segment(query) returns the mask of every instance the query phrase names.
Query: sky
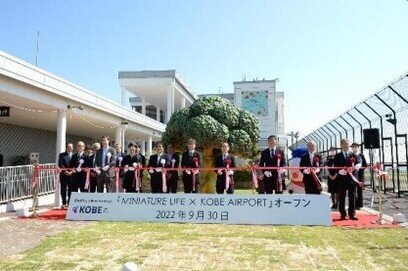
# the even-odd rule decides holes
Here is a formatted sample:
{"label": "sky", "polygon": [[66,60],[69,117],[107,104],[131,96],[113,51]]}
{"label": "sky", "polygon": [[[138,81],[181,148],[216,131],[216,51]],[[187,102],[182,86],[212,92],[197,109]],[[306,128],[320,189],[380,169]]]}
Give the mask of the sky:
{"label": "sky", "polygon": [[233,82],[252,78],[279,79],[277,90],[285,92],[285,132],[300,131],[300,138],[329,121],[408,71],[408,0],[242,0],[209,0],[205,1],[193,0],[146,0],[110,1],[0,0],[0,50],[33,64],[36,57],[36,32],[40,32],[38,66],[50,72],[89,89],[120,103],[119,70],[175,69],[197,94],[233,92]]}

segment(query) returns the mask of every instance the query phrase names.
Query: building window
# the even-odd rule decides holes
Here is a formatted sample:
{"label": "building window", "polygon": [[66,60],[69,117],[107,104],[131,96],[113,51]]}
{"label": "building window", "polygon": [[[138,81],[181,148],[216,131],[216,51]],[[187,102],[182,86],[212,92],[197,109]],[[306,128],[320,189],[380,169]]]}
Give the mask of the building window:
{"label": "building window", "polygon": [[151,118],[156,120],[157,112],[156,107],[151,105],[147,105],[149,106],[146,106],[146,116],[147,116]]}
{"label": "building window", "polygon": [[137,112],[140,113],[142,113],[142,106],[132,106],[132,109]]}

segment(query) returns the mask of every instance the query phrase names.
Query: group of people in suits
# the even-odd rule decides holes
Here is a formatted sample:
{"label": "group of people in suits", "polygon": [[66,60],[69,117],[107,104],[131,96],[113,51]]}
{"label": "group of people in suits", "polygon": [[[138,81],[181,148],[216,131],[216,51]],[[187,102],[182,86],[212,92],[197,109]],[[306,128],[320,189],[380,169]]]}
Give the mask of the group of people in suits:
{"label": "group of people in suits", "polygon": [[[301,158],[300,163],[301,171],[303,175],[303,182],[306,194],[321,194],[323,189],[322,180],[323,166],[330,167],[327,171],[328,191],[331,195],[333,210],[338,208],[342,220],[346,219],[347,215],[352,220],[359,220],[356,216],[356,209],[363,208],[363,196],[364,174],[367,163],[363,154],[359,152],[360,145],[356,143],[350,145],[348,139],[341,139],[341,151],[337,153],[335,149],[331,148],[325,163],[323,163],[323,158],[316,150],[316,143],[312,141],[307,143],[307,148],[308,152]],[[258,192],[261,194],[281,194],[286,188],[284,180],[284,169],[279,169],[279,167],[284,167],[286,161],[283,150],[276,147],[276,137],[272,135],[268,139],[268,148],[260,152],[260,156],[253,164],[265,169],[257,170]],[[348,196],[348,208],[347,213],[345,206],[346,196]]]}
{"label": "group of people in suits", "polygon": [[[303,181],[306,194],[320,194],[322,191],[322,184],[321,182],[322,172],[321,168],[323,165],[329,167],[327,170],[328,191],[331,195],[333,210],[338,208],[342,220],[346,219],[348,213],[350,220],[357,220],[356,214],[355,210],[363,207],[363,197],[362,192],[364,181],[364,171],[367,165],[366,160],[363,154],[359,152],[359,144],[355,143],[350,145],[348,139],[341,139],[341,150],[337,154],[335,149],[331,148],[325,163],[323,163],[321,155],[316,152],[316,144],[312,141],[307,143],[308,152],[301,158],[300,167],[307,167],[300,170],[303,174]],[[348,210],[346,213],[345,204],[346,195],[348,198]]]}
{"label": "group of people in suits", "polygon": [[[187,143],[187,149],[180,155],[175,152],[172,144],[168,144],[165,152],[163,142],[155,142],[155,154],[151,155],[147,162],[145,156],[140,153],[140,146],[133,142],[129,143],[127,153],[123,152],[120,144],[115,144],[114,148],[110,146],[109,136],[103,136],[99,143],[95,143],[90,147],[86,147],[83,141],[76,142],[76,152],[72,143],[66,144],[66,151],[60,154],[58,160],[60,185],[63,209],[67,207],[72,192],[107,192],[122,191],[130,193],[142,192],[142,184],[144,172],[147,171],[150,176],[151,193],[178,193],[179,168],[181,165],[184,193],[198,193],[200,189],[200,171],[203,161],[202,154],[196,150],[196,140],[190,138]],[[232,194],[234,191],[233,170],[217,170],[216,192]],[[229,153],[229,144],[225,141],[221,146],[221,153],[215,157],[215,166],[222,168],[235,168],[235,157]],[[115,175],[119,171],[120,180],[119,187],[116,187]]]}
{"label": "group of people in suits", "polygon": [[[80,140],[76,145],[76,153],[72,143],[68,143],[65,152],[59,155],[59,161],[62,204],[66,207],[73,191],[100,193],[106,191],[142,192],[143,173],[147,170],[150,177],[151,193],[178,193],[179,168],[181,165],[184,193],[198,193],[200,189],[200,169],[203,163],[202,154],[196,150],[196,142],[193,138],[187,141],[187,148],[181,155],[181,161],[179,154],[174,152],[173,144],[168,144],[166,151],[162,142],[155,142],[155,154],[151,155],[147,163],[145,156],[140,153],[140,146],[136,143],[129,143],[127,153],[122,152],[122,146],[118,144],[110,148],[108,136],[103,136],[99,143],[95,143],[89,148]],[[345,200],[347,193],[349,200],[348,215],[350,219],[356,219],[355,210],[363,206],[362,197],[362,187],[364,180],[364,169],[367,165],[363,154],[358,153],[359,144],[353,143],[350,147],[348,139],[341,139],[341,151],[336,154],[332,149],[324,164],[321,154],[316,152],[316,144],[312,141],[307,143],[308,152],[301,158],[300,164],[306,194],[320,194],[322,190],[322,166],[337,167],[337,169],[328,169],[327,175],[329,192],[333,203],[332,208],[338,208],[342,219],[346,219]],[[261,194],[281,194],[286,190],[285,175],[286,158],[283,150],[277,147],[277,136],[271,135],[268,139],[268,147],[259,153],[259,159],[255,162],[261,169],[257,170],[256,176],[259,186],[257,191]],[[225,141],[221,145],[221,153],[215,157],[214,165],[217,177],[216,182],[216,193],[221,194],[234,194],[234,169],[236,165],[234,156],[229,153],[230,145]],[[117,188],[114,178],[118,171],[121,182]],[[87,186],[87,172],[82,168],[87,168],[90,172],[90,178]],[[353,171],[347,171],[351,167]]]}
{"label": "group of people in suits", "polygon": [[[76,151],[74,154],[74,148],[73,143],[68,143],[66,146],[66,151],[60,154],[58,160],[58,166],[60,170],[59,176],[60,182],[60,191],[62,199],[62,206],[66,207],[70,200],[71,192],[75,192],[79,191],[84,192],[103,192],[105,186],[107,191],[114,189],[113,184],[115,183],[111,182],[112,175],[112,169],[116,164],[116,159],[119,157],[115,149],[109,146],[109,137],[104,135],[101,139],[101,143],[95,143],[90,147],[86,147],[83,141],[78,141],[76,144]],[[85,169],[94,169],[89,171],[89,182],[87,185],[87,173]]]}

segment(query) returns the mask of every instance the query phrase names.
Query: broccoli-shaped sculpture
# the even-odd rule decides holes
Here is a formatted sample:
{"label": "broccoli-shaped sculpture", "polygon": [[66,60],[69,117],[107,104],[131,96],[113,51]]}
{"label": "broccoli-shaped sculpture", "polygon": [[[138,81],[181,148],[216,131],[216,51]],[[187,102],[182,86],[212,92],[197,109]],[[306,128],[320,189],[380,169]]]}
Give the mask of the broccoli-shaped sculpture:
{"label": "broccoli-shaped sculpture", "polygon": [[[203,167],[212,167],[214,162],[213,153],[213,149],[219,148],[222,142],[229,142],[232,151],[236,156],[245,157],[250,157],[255,154],[257,147],[259,136],[259,120],[251,113],[241,109],[232,104],[228,101],[218,96],[208,96],[197,100],[188,108],[184,108],[177,111],[172,115],[163,134],[162,139],[165,144],[172,143],[176,150],[183,151],[189,138],[194,138],[197,142],[197,147],[203,151],[204,155]],[[202,192],[213,192],[215,177],[214,173],[209,171],[202,172]]]}

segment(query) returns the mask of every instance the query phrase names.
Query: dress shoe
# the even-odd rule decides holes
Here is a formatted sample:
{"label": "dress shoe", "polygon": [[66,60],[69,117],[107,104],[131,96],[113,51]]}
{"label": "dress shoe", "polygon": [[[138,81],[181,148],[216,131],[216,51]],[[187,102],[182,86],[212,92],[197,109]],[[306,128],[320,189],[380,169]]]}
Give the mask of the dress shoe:
{"label": "dress shoe", "polygon": [[353,216],[354,217],[350,217],[351,220],[358,220],[358,218]]}
{"label": "dress shoe", "polygon": [[341,215],[340,220],[346,220],[346,216],[342,216]]}

